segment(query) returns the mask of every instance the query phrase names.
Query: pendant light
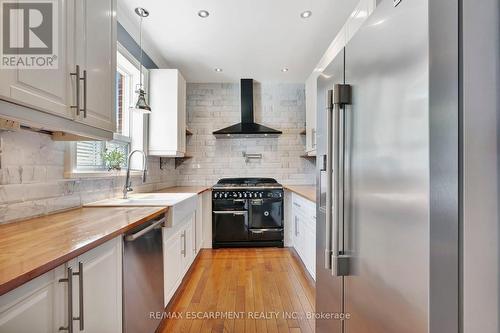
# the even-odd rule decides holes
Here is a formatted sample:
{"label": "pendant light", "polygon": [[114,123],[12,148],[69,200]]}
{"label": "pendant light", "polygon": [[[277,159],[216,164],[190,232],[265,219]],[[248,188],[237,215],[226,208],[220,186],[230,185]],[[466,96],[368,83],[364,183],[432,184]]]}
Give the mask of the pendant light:
{"label": "pendant light", "polygon": [[142,22],[144,18],[149,16],[149,12],[145,9],[141,7],[135,8],[135,12],[140,18],[140,83],[138,88],[136,92],[138,95],[137,101],[133,109],[145,113],[151,113],[151,108],[148,104],[145,97],[146,94],[143,87],[143,77],[142,68],[143,59],[142,36]]}

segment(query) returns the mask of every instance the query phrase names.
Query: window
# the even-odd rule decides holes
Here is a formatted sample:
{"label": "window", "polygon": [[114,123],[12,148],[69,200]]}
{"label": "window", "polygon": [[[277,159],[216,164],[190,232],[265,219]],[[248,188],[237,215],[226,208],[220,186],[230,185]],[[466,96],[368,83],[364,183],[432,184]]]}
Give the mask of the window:
{"label": "window", "polygon": [[[104,172],[108,169],[102,157],[106,150],[110,151],[117,150],[127,156],[132,149],[139,149],[144,150],[145,138],[145,114],[131,110],[130,107],[134,103],[136,96],[135,92],[140,80],[139,62],[134,58],[118,43],[116,82],[116,128],[113,140],[108,142],[98,141],[84,141],[73,143],[71,157],[71,169],[70,173],[89,173]],[[134,160],[132,160],[132,167],[143,161],[135,160],[138,156],[134,156]],[[143,69],[143,80],[147,83],[147,70]],[[122,168],[127,166],[122,164]]]}

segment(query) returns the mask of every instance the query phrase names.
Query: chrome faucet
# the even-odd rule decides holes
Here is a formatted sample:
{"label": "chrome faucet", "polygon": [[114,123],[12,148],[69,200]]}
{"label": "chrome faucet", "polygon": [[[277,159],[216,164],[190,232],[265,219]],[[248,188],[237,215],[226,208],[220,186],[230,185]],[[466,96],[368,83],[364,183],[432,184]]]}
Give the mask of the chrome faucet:
{"label": "chrome faucet", "polygon": [[146,180],[147,170],[147,163],[146,154],[141,150],[134,150],[128,155],[127,166],[127,170],[125,184],[123,190],[123,199],[127,199],[128,197],[128,192],[133,190],[131,186],[130,171],[131,158],[134,153],[138,152],[142,154],[143,156],[143,165],[142,170],[143,174],[142,176],[142,180],[143,184]]}

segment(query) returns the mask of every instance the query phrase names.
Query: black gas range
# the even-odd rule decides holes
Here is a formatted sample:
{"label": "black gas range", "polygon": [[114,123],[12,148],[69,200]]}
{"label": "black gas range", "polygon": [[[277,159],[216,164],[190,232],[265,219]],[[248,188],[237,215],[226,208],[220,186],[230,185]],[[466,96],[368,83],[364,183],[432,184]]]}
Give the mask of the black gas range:
{"label": "black gas range", "polygon": [[213,248],[228,247],[259,247],[264,246],[283,247],[283,187],[273,178],[226,178],[220,180],[212,189],[212,205],[213,213],[212,224]]}

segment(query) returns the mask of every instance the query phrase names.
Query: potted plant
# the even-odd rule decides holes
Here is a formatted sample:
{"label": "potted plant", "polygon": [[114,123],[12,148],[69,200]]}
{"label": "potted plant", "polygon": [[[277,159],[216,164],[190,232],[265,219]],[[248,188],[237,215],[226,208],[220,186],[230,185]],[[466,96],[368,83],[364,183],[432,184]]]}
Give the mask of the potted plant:
{"label": "potted plant", "polygon": [[106,148],[102,155],[102,157],[106,167],[107,167],[108,171],[120,171],[125,162],[125,154],[121,151],[116,148],[112,150],[109,150]]}

